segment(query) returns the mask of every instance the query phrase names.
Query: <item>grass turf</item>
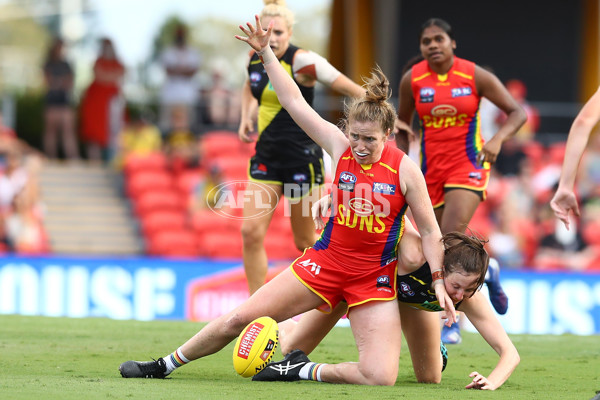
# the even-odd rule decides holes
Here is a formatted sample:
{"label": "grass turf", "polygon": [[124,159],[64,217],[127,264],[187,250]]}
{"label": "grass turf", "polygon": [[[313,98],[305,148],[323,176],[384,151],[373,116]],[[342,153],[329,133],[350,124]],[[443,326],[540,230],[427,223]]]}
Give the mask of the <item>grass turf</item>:
{"label": "grass turf", "polygon": [[[119,363],[130,359],[143,360],[165,356],[198,331],[202,324],[182,321],[119,321],[104,319],[75,319],[2,315],[0,322],[0,398],[5,399],[220,399],[415,399],[478,399],[482,398],[505,399],[591,399],[600,388],[600,337],[525,335],[510,336],[521,354],[521,363],[508,381],[498,391],[485,393],[463,389],[469,381],[468,374],[474,370],[488,374],[497,362],[497,356],[478,334],[463,333],[462,345],[449,346],[449,363],[440,385],[423,385],[415,382],[408,353],[404,342],[398,379],[395,387],[368,387],[353,385],[333,385],[315,382],[265,383],[242,378],[235,373],[231,359],[233,343],[219,353],[194,362],[176,371],[167,380],[122,379],[118,371]],[[335,328],[310,357],[317,362],[357,361],[357,354],[350,328]],[[274,359],[282,358],[278,352]]]}

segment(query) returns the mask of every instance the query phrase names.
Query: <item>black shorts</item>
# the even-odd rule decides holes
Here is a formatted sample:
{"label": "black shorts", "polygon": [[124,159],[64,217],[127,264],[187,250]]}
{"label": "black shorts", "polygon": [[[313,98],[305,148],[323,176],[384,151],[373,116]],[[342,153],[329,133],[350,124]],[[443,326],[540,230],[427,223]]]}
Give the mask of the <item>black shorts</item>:
{"label": "black shorts", "polygon": [[301,198],[309,194],[313,187],[323,185],[325,173],[322,159],[300,166],[288,168],[280,168],[269,166],[268,163],[258,161],[255,156],[250,159],[250,179],[259,182],[278,185],[283,185],[283,192],[284,196],[290,199],[296,199]]}

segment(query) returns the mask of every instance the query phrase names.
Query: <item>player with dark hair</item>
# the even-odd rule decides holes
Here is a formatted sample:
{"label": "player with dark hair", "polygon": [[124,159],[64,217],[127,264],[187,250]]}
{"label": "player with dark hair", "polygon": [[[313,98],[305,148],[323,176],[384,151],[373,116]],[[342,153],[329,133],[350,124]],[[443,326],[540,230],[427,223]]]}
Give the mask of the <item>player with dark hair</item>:
{"label": "player with dark hair", "polygon": [[[526,114],[513,98],[495,75],[472,62],[455,56],[456,43],[451,26],[447,22],[433,17],[423,24],[419,39],[420,49],[424,60],[414,65],[400,80],[398,118],[411,126],[414,113],[418,113],[421,146],[420,161],[436,216],[442,232],[465,231],[479,204],[485,199],[491,165],[495,162],[504,141],[513,136],[526,120]],[[491,139],[485,144],[480,131],[479,106],[481,97],[486,97],[508,116]],[[498,262],[491,261],[489,271],[488,286],[495,309],[502,314],[506,312],[508,300],[500,285]],[[443,338],[446,343],[460,343],[460,333],[458,323],[444,333]],[[400,139],[398,145],[406,143]]]}
{"label": "player with dark hair", "polygon": [[[445,255],[443,272],[447,291],[458,311],[463,311],[483,337],[498,354],[500,358],[496,366],[487,376],[475,371],[470,374],[472,381],[465,387],[471,389],[494,390],[501,386],[509,377],[520,361],[519,354],[483,295],[478,289],[483,285],[489,258],[481,239],[458,232],[444,234]],[[407,220],[403,240],[399,243],[398,284],[398,299],[402,330],[408,345],[416,378],[419,383],[440,383],[448,359],[445,346],[440,344],[440,319],[438,311],[442,311],[431,292],[432,279],[429,268],[422,255],[419,235]],[[313,310],[303,315],[295,327],[288,324],[285,331],[280,331],[281,350],[283,354],[298,353],[310,354],[347,310],[347,305],[341,302],[330,315]],[[313,208],[313,217],[318,227],[322,225],[321,215],[325,215],[330,199],[322,198]],[[282,362],[268,364],[267,369],[273,366],[278,367]],[[265,373],[259,373],[254,379],[261,379]]]}

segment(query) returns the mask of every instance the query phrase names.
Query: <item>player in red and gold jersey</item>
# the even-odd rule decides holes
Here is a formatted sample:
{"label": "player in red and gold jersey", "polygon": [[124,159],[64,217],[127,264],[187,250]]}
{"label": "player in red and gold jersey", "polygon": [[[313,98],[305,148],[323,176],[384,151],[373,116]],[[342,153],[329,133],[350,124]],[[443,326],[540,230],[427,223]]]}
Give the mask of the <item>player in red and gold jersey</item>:
{"label": "player in red and gold jersey", "polygon": [[[495,75],[471,62],[454,56],[456,45],[450,24],[434,17],[423,24],[420,36],[420,49],[424,60],[416,64],[403,75],[400,84],[398,118],[410,125],[415,111],[418,115],[421,146],[421,168],[425,177],[429,193],[442,234],[454,231],[464,232],[481,201],[485,200],[490,164],[495,162],[503,142],[516,133],[526,120],[526,114]],[[485,144],[480,131],[479,106],[481,97],[485,97],[506,113],[507,118],[490,140]],[[506,312],[508,301],[499,284],[498,269],[495,265],[490,270],[491,276],[488,283],[495,307],[500,314]],[[460,338],[457,324],[454,336],[448,343],[458,343]]]}
{"label": "player in red and gold jersey", "polygon": [[261,316],[269,316],[279,322],[304,312],[323,306],[334,309],[339,302],[346,301],[351,308],[348,312],[359,355],[359,361],[331,365],[311,362],[302,351],[294,352],[282,362],[267,365],[253,380],[312,380],[325,382],[376,385],[394,385],[398,375],[400,320],[396,298],[396,245],[402,233],[404,212],[409,205],[420,234],[423,253],[432,275],[432,289],[441,308],[445,310],[450,321],[456,320],[452,300],[446,291],[442,269],[444,246],[422,174],[417,165],[396,148],[385,146],[397,120],[395,110],[388,100],[390,96],[389,82],[380,69],[374,71],[364,86],[365,95],[347,106],[345,132],[319,116],[304,98],[297,84],[278,60],[269,43],[275,25],[273,20],[265,31],[257,14],[256,25],[248,23],[240,28],[246,36],[235,37],[247,43],[258,53],[280,102],[297,124],[331,156],[335,172],[334,206],[337,212],[332,215],[320,241],[256,292],[240,306],[212,321],[170,355],[155,361],[144,362],[128,361],[119,366],[123,377],[164,377],[183,364],[219,351],[237,337],[248,323]]}

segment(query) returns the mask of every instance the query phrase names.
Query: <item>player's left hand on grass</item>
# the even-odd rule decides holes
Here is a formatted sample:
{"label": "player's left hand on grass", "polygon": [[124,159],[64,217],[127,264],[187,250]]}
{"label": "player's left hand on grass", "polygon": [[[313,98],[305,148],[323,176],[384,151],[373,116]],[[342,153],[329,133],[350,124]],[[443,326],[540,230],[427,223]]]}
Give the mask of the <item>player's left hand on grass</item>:
{"label": "player's left hand on grass", "polygon": [[490,390],[495,390],[496,388],[486,377],[475,371],[469,375],[472,379],[471,383],[465,386],[466,389]]}

